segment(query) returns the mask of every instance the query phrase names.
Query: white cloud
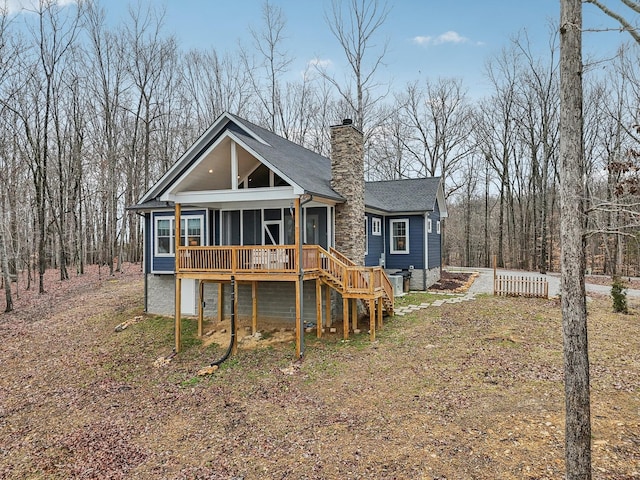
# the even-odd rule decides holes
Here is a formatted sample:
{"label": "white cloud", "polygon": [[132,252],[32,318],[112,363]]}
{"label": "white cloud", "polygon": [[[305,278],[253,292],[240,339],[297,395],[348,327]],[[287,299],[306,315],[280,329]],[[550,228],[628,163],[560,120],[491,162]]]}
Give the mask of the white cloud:
{"label": "white cloud", "polygon": [[413,42],[419,45],[429,45],[434,37],[428,36],[417,36],[413,38]]}
{"label": "white cloud", "polygon": [[[36,10],[41,0],[0,0],[0,7],[6,7],[7,13],[10,14],[14,14],[23,12],[25,10],[32,11]],[[53,0],[53,3],[57,4],[60,7],[64,7],[72,4],[76,4],[78,0]]]}
{"label": "white cloud", "polygon": [[454,31],[448,31],[434,37],[432,36],[417,36],[413,38],[413,42],[418,45],[425,46],[435,46],[445,44],[462,44],[471,42],[467,37],[462,36],[458,33]]}
{"label": "white cloud", "polygon": [[312,79],[320,72],[325,72],[333,67],[333,62],[329,59],[325,59],[313,58],[306,63],[304,70],[300,72],[303,79]]}
{"label": "white cloud", "polygon": [[308,66],[311,67],[317,67],[320,69],[325,69],[330,67],[334,64],[333,63],[330,59],[325,59],[313,58],[308,62]]}

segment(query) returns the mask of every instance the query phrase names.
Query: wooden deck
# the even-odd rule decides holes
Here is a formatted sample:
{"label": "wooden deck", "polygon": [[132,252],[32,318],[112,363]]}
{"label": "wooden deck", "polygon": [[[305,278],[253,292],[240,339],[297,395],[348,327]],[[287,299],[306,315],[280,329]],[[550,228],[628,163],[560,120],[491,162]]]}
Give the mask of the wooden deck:
{"label": "wooden deck", "polygon": [[[302,249],[302,270],[298,258],[300,254],[293,245],[275,246],[178,246],[176,273],[183,278],[193,278],[207,280],[229,281],[232,276],[241,281],[295,281],[303,274],[303,281],[319,278],[336,290],[345,298],[372,299],[387,297],[392,303],[393,297],[393,289],[387,276],[381,267],[370,267],[358,266],[335,250],[328,251],[317,245],[305,245]],[[393,305],[388,303],[389,311]]]}
{"label": "wooden deck", "polygon": [[[348,339],[350,327],[357,329],[358,300],[362,300],[369,313],[369,324],[370,340],[375,340],[376,328],[382,328],[383,310],[392,316],[394,304],[393,289],[389,279],[381,267],[365,267],[356,265],[343,255],[331,248],[330,252],[317,245],[305,245],[299,251],[297,246],[284,245],[280,246],[177,246],[176,265],[175,269],[176,279],[175,352],[180,351],[181,335],[180,319],[181,299],[181,282],[185,277],[200,280],[201,296],[203,282],[229,282],[234,277],[236,288],[235,302],[238,302],[237,285],[241,282],[252,282],[252,327],[255,333],[257,326],[257,283],[265,281],[294,281],[296,288],[296,357],[302,356],[304,338],[302,325],[301,298],[302,285],[305,280],[313,280],[316,284],[316,320],[318,337],[322,336],[323,326],[331,326],[330,289],[337,291],[343,298],[343,338]],[[322,283],[328,286],[323,319],[321,292]],[[202,335],[203,309],[200,301],[198,317],[198,333]],[[222,288],[218,301],[222,304]],[[238,347],[234,344],[233,351]]]}

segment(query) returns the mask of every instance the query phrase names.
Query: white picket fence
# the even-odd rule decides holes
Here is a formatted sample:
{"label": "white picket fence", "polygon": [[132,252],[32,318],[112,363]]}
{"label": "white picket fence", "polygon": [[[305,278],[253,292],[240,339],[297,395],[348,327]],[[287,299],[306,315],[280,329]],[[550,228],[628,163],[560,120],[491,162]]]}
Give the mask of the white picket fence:
{"label": "white picket fence", "polygon": [[539,276],[519,276],[498,274],[494,274],[494,296],[517,296],[543,298],[548,298],[548,294],[549,288],[547,279]]}

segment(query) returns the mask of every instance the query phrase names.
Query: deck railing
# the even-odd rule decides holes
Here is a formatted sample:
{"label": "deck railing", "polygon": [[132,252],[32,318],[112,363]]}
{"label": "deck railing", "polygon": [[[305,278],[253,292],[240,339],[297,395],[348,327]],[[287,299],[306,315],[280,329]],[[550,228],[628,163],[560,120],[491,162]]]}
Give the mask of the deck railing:
{"label": "deck railing", "polygon": [[[288,245],[268,246],[178,246],[178,273],[212,273],[231,274],[270,273],[293,274],[298,273],[297,252],[295,246]],[[389,298],[393,298],[393,291],[389,279],[381,267],[368,267],[358,266],[334,249],[330,252],[317,245],[304,245],[302,251],[302,264],[304,272],[322,271],[328,278],[351,294],[373,294],[384,290]]]}
{"label": "deck railing", "polygon": [[204,273],[209,272],[235,274],[242,273],[270,272],[275,273],[296,273],[296,252],[293,246],[204,246],[192,247],[178,247],[178,271],[186,273]]}

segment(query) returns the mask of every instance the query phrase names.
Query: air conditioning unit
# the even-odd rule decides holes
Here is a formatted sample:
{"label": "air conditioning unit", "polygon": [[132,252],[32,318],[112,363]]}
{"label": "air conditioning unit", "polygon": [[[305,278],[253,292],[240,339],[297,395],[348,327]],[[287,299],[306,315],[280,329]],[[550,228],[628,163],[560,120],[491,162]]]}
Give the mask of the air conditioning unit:
{"label": "air conditioning unit", "polygon": [[404,295],[403,290],[403,277],[399,275],[389,275],[389,279],[392,286],[393,287],[393,291],[394,297],[396,297]]}

